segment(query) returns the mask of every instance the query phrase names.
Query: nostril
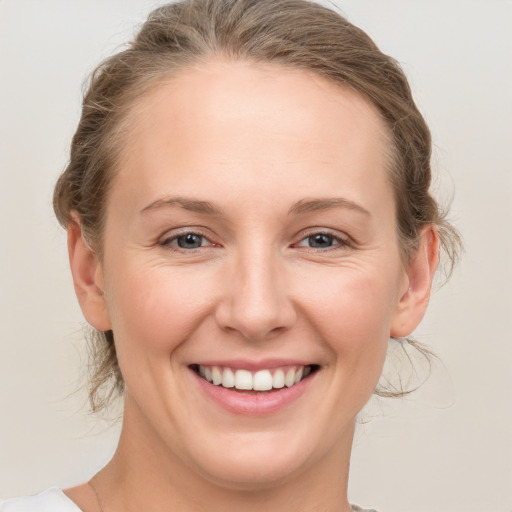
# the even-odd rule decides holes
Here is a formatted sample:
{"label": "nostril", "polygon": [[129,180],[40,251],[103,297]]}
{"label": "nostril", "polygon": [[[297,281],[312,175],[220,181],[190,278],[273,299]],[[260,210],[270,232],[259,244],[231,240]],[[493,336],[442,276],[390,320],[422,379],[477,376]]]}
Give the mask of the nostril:
{"label": "nostril", "polygon": [[226,294],[216,307],[215,318],[219,327],[226,332],[232,333],[236,331],[249,341],[258,341],[263,340],[270,336],[274,337],[290,328],[295,322],[297,318],[295,307],[283,291],[284,287],[280,285],[279,277],[275,275],[275,270],[268,268],[257,270],[260,265],[256,262],[252,267],[237,278],[234,274],[230,280],[231,286],[227,287]]}

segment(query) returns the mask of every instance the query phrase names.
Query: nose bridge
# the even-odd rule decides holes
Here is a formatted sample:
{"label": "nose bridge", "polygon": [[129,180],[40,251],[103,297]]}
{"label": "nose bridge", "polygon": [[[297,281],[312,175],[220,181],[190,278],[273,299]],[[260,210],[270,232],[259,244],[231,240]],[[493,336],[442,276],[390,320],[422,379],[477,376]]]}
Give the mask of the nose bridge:
{"label": "nose bridge", "polygon": [[284,271],[279,253],[268,243],[259,243],[253,239],[251,243],[239,249],[234,259],[230,277],[231,281],[228,294],[219,311],[218,319],[222,327],[237,331],[249,340],[260,340],[273,333],[284,330],[292,324],[295,318],[295,311],[286,291]]}

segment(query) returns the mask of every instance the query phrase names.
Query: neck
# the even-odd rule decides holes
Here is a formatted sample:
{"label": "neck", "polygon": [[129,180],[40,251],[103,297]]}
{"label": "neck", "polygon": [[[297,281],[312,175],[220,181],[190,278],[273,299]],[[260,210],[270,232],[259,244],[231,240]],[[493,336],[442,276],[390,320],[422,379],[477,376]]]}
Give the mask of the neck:
{"label": "neck", "polygon": [[115,455],[108,465],[93,478],[94,485],[101,499],[104,512],[133,512],[141,510],[148,512],[197,512],[207,510],[214,512],[232,512],[242,510],[248,512],[293,510],[297,512],[311,512],[321,510],[327,512],[347,512],[351,510],[347,500],[348,473],[353,431],[353,424],[347,435],[347,442],[333,447],[329,454],[311,463],[296,474],[255,486],[232,485],[216,481],[210,475],[204,475],[181,460],[149,426],[131,408],[125,414],[121,436]]}

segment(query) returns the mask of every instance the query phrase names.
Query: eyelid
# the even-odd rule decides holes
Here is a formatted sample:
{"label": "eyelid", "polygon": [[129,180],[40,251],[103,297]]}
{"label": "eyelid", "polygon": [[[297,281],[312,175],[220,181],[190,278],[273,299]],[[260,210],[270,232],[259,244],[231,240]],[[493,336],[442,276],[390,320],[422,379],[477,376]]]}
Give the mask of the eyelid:
{"label": "eyelid", "polygon": [[[168,230],[158,240],[158,245],[167,248],[181,252],[192,252],[201,248],[218,246],[218,244],[213,241],[211,236],[207,235],[201,227],[193,226],[186,226],[184,227]],[[193,234],[201,237],[208,241],[209,245],[191,249],[184,249],[172,244],[172,242],[183,236],[187,235],[189,234]]]}
{"label": "eyelid", "polygon": [[[212,236],[206,233],[204,228],[197,226],[185,226],[179,228],[168,230],[162,236],[158,238],[158,245],[165,248],[173,247],[171,249],[181,252],[192,252],[196,250],[220,246],[220,244],[212,240]],[[292,247],[302,247],[298,245],[308,238],[317,235],[326,235],[331,237],[338,243],[334,246],[326,248],[303,247],[312,251],[318,251],[325,252],[329,250],[335,250],[353,246],[353,240],[346,234],[329,228],[317,227],[312,227],[299,233],[296,238],[297,241],[291,244]],[[186,234],[192,234],[197,235],[205,239],[208,243],[208,245],[192,249],[183,249],[171,243]]]}
{"label": "eyelid", "polygon": [[317,227],[313,227],[301,232],[297,237],[298,241],[292,244],[292,246],[298,247],[304,247],[297,245],[301,242],[312,236],[317,235],[326,235],[331,237],[338,242],[337,246],[330,247],[323,249],[311,247],[307,248],[313,251],[318,251],[325,252],[330,250],[334,250],[347,247],[352,247],[354,241],[347,235],[338,231],[327,228]]}

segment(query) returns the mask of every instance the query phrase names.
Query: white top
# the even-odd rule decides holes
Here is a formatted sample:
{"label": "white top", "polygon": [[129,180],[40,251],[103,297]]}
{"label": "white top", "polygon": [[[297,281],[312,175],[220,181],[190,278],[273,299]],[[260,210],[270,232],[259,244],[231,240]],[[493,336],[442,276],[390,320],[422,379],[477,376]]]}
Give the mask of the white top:
{"label": "white top", "polygon": [[[38,494],[31,496],[15,498],[0,502],[0,512],[82,512],[75,503],[66,496],[60,488],[52,487]],[[352,508],[354,512],[377,512],[372,509],[362,509],[352,504]]]}
{"label": "white top", "polygon": [[0,512],[82,512],[78,506],[64,494],[62,490],[56,487],[52,487],[36,495],[10,499],[6,501],[0,501]]}

